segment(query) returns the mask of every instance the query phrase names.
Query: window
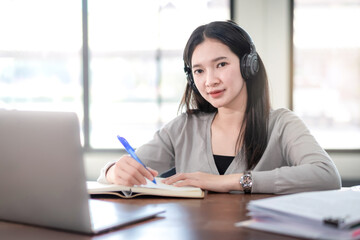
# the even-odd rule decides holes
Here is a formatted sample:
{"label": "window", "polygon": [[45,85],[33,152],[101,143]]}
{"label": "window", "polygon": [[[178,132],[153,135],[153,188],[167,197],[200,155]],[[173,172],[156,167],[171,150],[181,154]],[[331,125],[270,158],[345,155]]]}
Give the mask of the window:
{"label": "window", "polygon": [[186,83],[183,71],[182,52],[188,38],[193,30],[199,25],[215,19],[220,20],[230,19],[229,1],[194,1],[190,0],[172,1],[145,0],[127,1],[125,6],[123,1],[113,0],[89,0],[88,6],[90,70],[90,102],[89,106],[90,118],[90,145],[94,148],[118,148],[119,144],[116,138],[117,134],[124,136],[134,145],[138,146],[151,139],[157,129],[177,115],[178,106]]}
{"label": "window", "polygon": [[294,82],[293,103],[294,111],[300,115],[322,146],[327,149],[360,149],[360,32],[356,30],[360,19],[360,2],[356,0],[343,1],[339,0],[330,1],[314,0],[295,0],[294,9]]}
{"label": "window", "polygon": [[33,110],[72,111],[77,112],[82,119],[82,111],[81,60],[81,48],[82,44],[81,27],[81,2],[70,0],[49,1],[45,0],[2,0],[0,6],[0,108],[10,109]]}
{"label": "window", "polygon": [[[116,135],[123,135],[136,147],[151,139],[156,130],[177,115],[178,106],[186,83],[182,59],[182,52],[188,38],[193,30],[201,24],[216,20],[230,20],[230,0],[134,0],[130,1],[108,0],[63,0],[59,1],[35,0],[5,0],[0,2],[0,30],[2,34],[0,41],[0,108],[17,109],[67,111],[76,111],[82,123],[87,122],[84,126],[85,142],[91,149],[119,149],[121,145],[117,141]],[[84,59],[88,65],[82,63],[82,46],[85,46],[88,58]],[[82,11],[87,25],[83,32]],[[83,70],[88,75],[83,86]],[[88,100],[83,101],[83,95],[88,96]]]}

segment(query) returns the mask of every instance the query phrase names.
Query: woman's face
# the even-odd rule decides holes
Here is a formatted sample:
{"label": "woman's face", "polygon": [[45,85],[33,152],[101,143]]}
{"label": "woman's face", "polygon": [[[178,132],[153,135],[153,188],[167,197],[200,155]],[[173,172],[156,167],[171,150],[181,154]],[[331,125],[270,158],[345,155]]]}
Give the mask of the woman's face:
{"label": "woman's face", "polygon": [[245,82],[240,71],[240,60],[230,49],[230,48],[221,42],[215,39],[206,38],[205,41],[198,45],[195,49],[192,56],[192,72],[195,84],[203,98],[216,108],[226,108],[239,109],[240,106],[246,106],[247,93],[246,92]]}

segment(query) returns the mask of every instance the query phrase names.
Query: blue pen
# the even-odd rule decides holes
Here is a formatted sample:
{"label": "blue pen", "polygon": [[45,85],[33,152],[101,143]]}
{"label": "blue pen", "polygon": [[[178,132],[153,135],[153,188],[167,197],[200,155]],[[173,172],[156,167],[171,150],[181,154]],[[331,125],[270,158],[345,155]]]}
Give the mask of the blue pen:
{"label": "blue pen", "polygon": [[[121,137],[118,135],[117,137],[118,139],[122,144],[125,148],[128,153],[129,153],[131,157],[135,159],[136,161],[142,165],[147,169],[146,167],[137,156],[135,153],[134,149],[132,148],[125,138]],[[155,178],[154,178],[152,182],[156,184],[157,184]]]}

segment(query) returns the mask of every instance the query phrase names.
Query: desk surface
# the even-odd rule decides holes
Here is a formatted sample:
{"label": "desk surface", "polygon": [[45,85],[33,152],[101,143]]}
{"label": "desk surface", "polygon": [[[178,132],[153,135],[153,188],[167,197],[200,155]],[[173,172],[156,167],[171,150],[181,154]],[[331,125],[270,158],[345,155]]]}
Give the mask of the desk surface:
{"label": "desk surface", "polygon": [[279,235],[252,230],[244,228],[235,227],[233,223],[248,219],[246,215],[246,204],[251,200],[269,197],[273,195],[254,194],[250,195],[238,194],[230,194],[208,193],[204,199],[153,198],[117,199],[105,199],[109,201],[125,202],[137,205],[154,204],[166,210],[166,212],[153,219],[131,225],[103,234],[92,236],[78,234],[12,223],[0,222],[0,239],[14,240],[23,239],[37,239],[35,240],[50,239],[54,240],[61,239],[77,239],[81,240],[94,239],[98,240],[115,239],[165,239],[169,240],[182,239],[249,239],[272,239],[276,240],[289,239],[298,239],[285,236]]}

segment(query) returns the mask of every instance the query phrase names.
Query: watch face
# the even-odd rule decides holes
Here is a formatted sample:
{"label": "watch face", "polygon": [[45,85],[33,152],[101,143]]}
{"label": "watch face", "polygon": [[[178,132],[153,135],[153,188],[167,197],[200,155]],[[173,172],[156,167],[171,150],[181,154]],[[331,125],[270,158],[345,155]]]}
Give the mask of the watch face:
{"label": "watch face", "polygon": [[252,178],[251,173],[246,173],[241,177],[240,181],[240,185],[241,184],[243,189],[245,193],[249,193],[251,192],[252,184]]}
{"label": "watch face", "polygon": [[251,187],[252,183],[252,180],[250,175],[245,175],[244,178],[243,184],[247,186]]}

